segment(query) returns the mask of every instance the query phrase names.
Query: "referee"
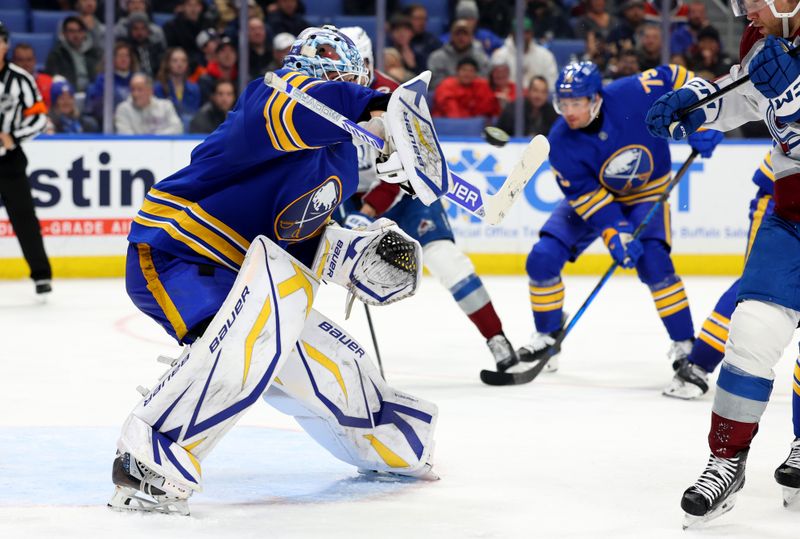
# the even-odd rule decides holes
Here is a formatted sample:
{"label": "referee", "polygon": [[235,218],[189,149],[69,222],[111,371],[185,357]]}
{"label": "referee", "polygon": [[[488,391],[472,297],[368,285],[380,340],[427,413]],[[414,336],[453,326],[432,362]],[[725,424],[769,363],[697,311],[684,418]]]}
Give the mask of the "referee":
{"label": "referee", "polygon": [[51,268],[45,251],[39,223],[35,213],[34,204],[26,171],[27,159],[20,145],[21,142],[40,133],[45,127],[47,120],[46,114],[47,110],[33,78],[27,72],[5,60],[9,46],[9,32],[0,21],[0,195],[31,272],[37,295],[51,292]]}

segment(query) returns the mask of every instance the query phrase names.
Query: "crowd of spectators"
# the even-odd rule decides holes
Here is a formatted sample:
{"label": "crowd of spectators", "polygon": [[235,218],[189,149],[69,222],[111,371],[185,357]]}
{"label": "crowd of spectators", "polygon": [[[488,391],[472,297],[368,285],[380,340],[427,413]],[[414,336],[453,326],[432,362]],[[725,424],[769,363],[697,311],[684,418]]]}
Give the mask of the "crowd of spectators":
{"label": "crowd of spectators", "polygon": [[[402,83],[427,69],[432,72],[429,100],[434,118],[482,118],[513,133],[514,103],[518,98],[524,102],[524,131],[527,135],[546,134],[557,116],[550,98],[560,67],[551,49],[552,40],[581,40],[584,46],[569,59],[595,61],[608,81],[660,65],[663,36],[659,4],[639,0],[589,0],[527,0],[523,26],[522,89],[517,89],[513,2],[508,0],[447,0],[449,20],[432,24],[426,6],[398,0],[388,0],[389,16],[386,29],[385,72]],[[239,0],[116,0],[118,19],[112,29],[115,42],[113,50],[114,127],[117,133],[209,133],[223,121],[238,95]],[[35,58],[33,49],[22,41],[14,42],[12,60],[33,74],[50,110],[51,131],[68,133],[95,132],[103,125],[103,46],[107,27],[100,21],[98,0],[29,0],[30,8],[68,11],[59,26],[55,43],[46,58]],[[248,0],[247,41],[249,78],[256,78],[280,66],[296,35],[320,17],[308,11],[302,0]],[[699,0],[673,0],[669,17],[671,62],[685,66],[710,79],[727,72],[732,62],[722,47],[719,33],[709,22],[705,5]],[[342,0],[344,15],[374,15],[374,2]],[[173,14],[162,26],[154,22],[153,13]]]}

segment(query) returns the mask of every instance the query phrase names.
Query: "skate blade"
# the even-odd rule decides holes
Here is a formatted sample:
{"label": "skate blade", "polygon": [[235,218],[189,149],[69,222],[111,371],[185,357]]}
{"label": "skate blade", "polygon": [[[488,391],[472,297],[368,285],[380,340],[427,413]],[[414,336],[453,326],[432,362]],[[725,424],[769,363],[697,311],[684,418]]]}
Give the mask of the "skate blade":
{"label": "skate blade", "polygon": [[431,465],[427,464],[421,469],[412,473],[405,473],[381,471],[360,468],[356,471],[366,478],[373,480],[389,482],[398,481],[436,481],[440,480],[440,476],[433,471]]}
{"label": "skate blade", "polygon": [[692,515],[685,513],[683,525],[682,526],[683,530],[701,528],[706,523],[730,511],[734,506],[737,494],[735,493],[728,497],[719,507],[705,515],[701,516]]}
{"label": "skate blade", "polygon": [[683,388],[668,387],[662,391],[662,395],[669,398],[673,398],[683,400],[694,400],[702,396],[703,394],[701,390],[695,386],[695,390]]}
{"label": "skate blade", "polygon": [[188,500],[167,499],[163,500],[157,500],[146,497],[134,489],[126,487],[117,486],[114,493],[109,501],[107,505],[111,510],[123,512],[143,512],[167,514],[173,514],[185,516],[189,516]]}
{"label": "skate blade", "polygon": [[790,508],[795,509],[800,507],[800,489],[787,487],[783,487],[783,506],[786,508]]}

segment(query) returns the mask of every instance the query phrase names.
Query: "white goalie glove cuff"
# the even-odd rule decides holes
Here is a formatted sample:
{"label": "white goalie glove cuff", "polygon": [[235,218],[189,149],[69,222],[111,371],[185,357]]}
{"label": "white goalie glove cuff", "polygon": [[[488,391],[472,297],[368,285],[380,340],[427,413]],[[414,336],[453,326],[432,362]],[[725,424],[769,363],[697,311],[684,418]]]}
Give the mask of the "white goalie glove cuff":
{"label": "white goalie glove cuff", "polygon": [[399,153],[395,151],[387,156],[379,155],[376,161],[376,170],[378,179],[387,183],[397,184],[409,181],[405,171]]}
{"label": "white goalie glove cuff", "polygon": [[[711,94],[719,91],[719,86],[713,83],[699,77],[695,77],[687,82],[681,89],[686,89],[691,90],[697,97],[699,101]],[[705,124],[716,121],[721,111],[724,98],[720,98],[709,103],[701,108],[705,113]]]}
{"label": "white goalie glove cuff", "polygon": [[[395,150],[389,134],[386,123],[382,116],[373,116],[370,120],[359,122],[358,126],[368,131],[374,135],[384,140],[385,144],[382,153],[387,155]],[[361,139],[354,137],[352,142],[357,145],[364,145],[372,148],[372,146]]]}
{"label": "white goalie glove cuff", "polygon": [[354,297],[369,305],[383,305],[398,301],[414,294],[420,282],[422,269],[422,250],[420,244],[404,232],[391,220],[381,218],[362,229],[354,230],[343,228],[333,222],[327,226],[314,260],[313,271],[323,280],[341,285]]}

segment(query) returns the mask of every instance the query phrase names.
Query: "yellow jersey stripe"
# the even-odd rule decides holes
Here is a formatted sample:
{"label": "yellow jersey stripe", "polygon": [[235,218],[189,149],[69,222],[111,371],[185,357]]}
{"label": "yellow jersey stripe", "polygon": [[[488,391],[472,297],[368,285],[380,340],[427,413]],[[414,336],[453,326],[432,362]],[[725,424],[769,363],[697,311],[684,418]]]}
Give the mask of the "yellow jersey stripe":
{"label": "yellow jersey stripe", "polygon": [[652,296],[654,300],[659,300],[680,290],[683,288],[683,284],[680,280],[672,285],[671,285],[666,288],[651,292]]}
{"label": "yellow jersey stripe", "polygon": [[565,294],[563,290],[562,291],[547,295],[539,295],[531,294],[530,299],[532,303],[547,303],[555,301],[563,301]]}
{"label": "yellow jersey stripe", "polygon": [[529,290],[531,294],[550,294],[557,291],[564,290],[564,285],[562,281],[557,284],[552,286],[546,287],[537,287],[529,284]]}
{"label": "yellow jersey stripe", "polygon": [[201,239],[239,266],[244,262],[245,255],[224,238],[217,234],[212,230],[191,218],[191,216],[185,212],[166,205],[155,203],[145,198],[141,211],[147,214],[173,220],[185,231]]}
{"label": "yellow jersey stripe", "polygon": [[751,226],[746,250],[745,259],[748,258],[758,230],[760,227],[772,197],[771,195],[765,195],[759,199],[756,209],[753,214]]}
{"label": "yellow jersey stripe", "polygon": [[698,338],[719,352],[724,354],[725,348],[724,343],[720,343],[717,339],[709,335],[702,331],[698,337]]}
{"label": "yellow jersey stripe", "polygon": [[161,198],[179,205],[184,206],[204,220],[206,225],[216,228],[216,232],[221,235],[227,236],[227,238],[245,252],[249,249],[250,242],[230,227],[204,210],[199,204],[151,187],[151,189],[148,193],[151,197]]}
{"label": "yellow jersey stripe", "polygon": [[671,315],[676,313],[685,308],[688,308],[688,301],[686,298],[674,306],[663,309],[658,310],[659,315],[663,318]]}
{"label": "yellow jersey stripe", "polygon": [[655,301],[656,308],[660,310],[666,307],[672,306],[678,302],[685,300],[687,297],[684,291],[682,290],[679,292],[662,299]]}
{"label": "yellow jersey stripe", "polygon": [[[293,100],[284,111],[282,119],[289,136],[295,145],[302,149],[315,149],[320,147],[310,146],[303,141],[296,129],[293,116],[297,102]],[[305,76],[301,82],[295,84],[296,79],[292,79],[292,84],[298,87],[301,91],[306,92],[310,88],[323,83],[323,81],[311,79]]]}
{"label": "yellow jersey stripe", "polygon": [[726,328],[728,328],[730,323],[730,319],[723,316],[715,311],[709,315],[709,319]]}
{"label": "yellow jersey stripe", "polygon": [[532,305],[532,311],[537,312],[547,312],[561,309],[563,306],[563,302],[558,302],[560,303],[556,303],[548,305]]}
{"label": "yellow jersey stripe", "polygon": [[175,305],[161,282],[153,263],[149,245],[140,243],[137,246],[140,268],[147,283],[147,288],[151,293],[162,311],[173,328],[178,339],[182,339],[188,331],[185,323]]}
{"label": "yellow jersey stripe", "polygon": [[280,151],[287,151],[281,147],[278,142],[277,137],[273,129],[273,124],[270,113],[272,104],[279,95],[279,91],[273,89],[272,93],[266,102],[263,111],[263,115],[265,119],[266,130],[271,143],[274,148]]}
{"label": "yellow jersey stripe", "polygon": [[135,222],[141,225],[153,228],[160,228],[166,232],[174,239],[184,244],[201,256],[211,259],[237,272],[238,268],[195,240],[182,233],[176,226],[171,223],[149,219],[141,215],[137,215],[134,219]]}
{"label": "yellow jersey stripe", "polygon": [[729,332],[728,330],[717,325],[713,322],[707,320],[702,327],[702,331],[706,332],[713,335],[719,339],[724,342],[728,339]]}

